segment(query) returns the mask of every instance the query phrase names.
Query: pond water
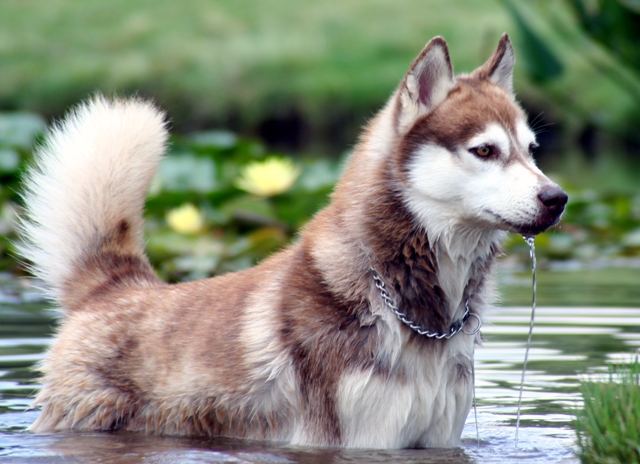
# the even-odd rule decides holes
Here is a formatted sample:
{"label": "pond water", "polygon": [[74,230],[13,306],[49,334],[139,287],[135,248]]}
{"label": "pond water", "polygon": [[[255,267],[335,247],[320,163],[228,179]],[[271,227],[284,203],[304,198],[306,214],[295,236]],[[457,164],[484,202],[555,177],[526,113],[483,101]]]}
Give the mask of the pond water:
{"label": "pond water", "polygon": [[[483,328],[484,344],[477,352],[476,364],[479,437],[478,445],[472,412],[464,431],[462,448],[450,450],[416,450],[382,451],[284,448],[261,443],[226,439],[204,440],[153,437],[120,433],[55,434],[35,435],[24,431],[38,413],[27,409],[39,383],[33,365],[43,357],[55,325],[56,313],[48,309],[26,281],[0,274],[0,462],[15,463],[135,462],[156,463],[260,462],[277,463],[300,462],[310,463],[374,462],[473,462],[522,463],[578,462],[575,453],[575,435],[572,428],[573,412],[579,405],[578,385],[581,377],[605,372],[608,362],[630,359],[640,346],[640,271],[636,269],[601,269],[599,277],[587,272],[540,272],[540,296],[524,391],[519,446],[514,443],[517,398],[529,318],[529,294],[527,273],[502,272],[500,280],[506,300],[488,315],[488,324]],[[598,307],[585,305],[585,296],[593,293],[594,285],[600,289],[591,299]],[[565,305],[575,306],[553,306],[554,300]],[[608,279],[608,285],[599,288]]]}

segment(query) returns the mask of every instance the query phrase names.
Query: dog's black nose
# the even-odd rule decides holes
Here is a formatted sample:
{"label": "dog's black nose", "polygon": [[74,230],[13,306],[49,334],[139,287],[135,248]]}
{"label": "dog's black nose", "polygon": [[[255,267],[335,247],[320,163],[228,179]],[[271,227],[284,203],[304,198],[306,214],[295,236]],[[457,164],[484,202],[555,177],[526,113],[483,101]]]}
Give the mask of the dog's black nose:
{"label": "dog's black nose", "polygon": [[547,185],[542,188],[538,194],[538,198],[542,203],[546,207],[550,210],[556,212],[561,212],[566,204],[568,200],[568,195],[559,187],[555,185]]}

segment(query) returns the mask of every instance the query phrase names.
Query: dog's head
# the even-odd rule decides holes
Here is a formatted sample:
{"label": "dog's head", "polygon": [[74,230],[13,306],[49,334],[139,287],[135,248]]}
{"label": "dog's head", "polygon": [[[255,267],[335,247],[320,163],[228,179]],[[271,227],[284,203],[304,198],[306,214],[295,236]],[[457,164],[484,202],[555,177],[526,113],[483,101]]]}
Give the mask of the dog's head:
{"label": "dog's head", "polygon": [[539,233],[558,222],[568,198],[565,192],[540,171],[531,155],[537,146],[535,135],[528,125],[526,115],[514,98],[512,83],[514,52],[506,33],[501,39],[496,50],[487,62],[468,75],[454,76],[446,42],[438,36],[429,42],[410,67],[392,101],[392,120],[397,134],[396,167],[405,188],[407,202],[413,213],[425,223],[433,223],[433,214],[438,214],[439,221],[451,224],[460,223],[475,227],[508,230],[528,235]]}

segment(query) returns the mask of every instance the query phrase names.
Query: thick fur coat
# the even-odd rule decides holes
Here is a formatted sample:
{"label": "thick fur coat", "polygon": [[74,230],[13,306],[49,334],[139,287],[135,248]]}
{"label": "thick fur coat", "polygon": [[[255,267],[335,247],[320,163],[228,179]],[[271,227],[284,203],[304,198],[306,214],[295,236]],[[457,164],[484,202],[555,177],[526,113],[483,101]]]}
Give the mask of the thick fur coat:
{"label": "thick fur coat", "polygon": [[22,254],[65,316],[43,366],[43,386],[34,402],[43,409],[32,427],[33,432],[123,430],[172,435],[245,437],[302,445],[387,448],[457,446],[471,404],[473,355],[478,335],[461,332],[447,341],[430,339],[413,332],[385,305],[372,279],[372,268],[381,276],[398,307],[415,323],[435,331],[445,331],[462,316],[466,303],[479,318],[491,298],[490,270],[505,231],[534,234],[557,222],[567,199],[563,192],[539,171],[529,153],[536,141],[512,92],[513,49],[504,35],[494,55],[472,74],[454,77],[445,41],[435,37],[418,56],[387,103],[364,130],[328,206],[317,214],[290,246],[251,269],[199,281],[170,285],[158,279],[144,254],[142,214],[145,196],[167,142],[164,115],[151,104],[138,100],[107,100],[99,96],[77,107],[59,124],[52,128],[26,180]]}

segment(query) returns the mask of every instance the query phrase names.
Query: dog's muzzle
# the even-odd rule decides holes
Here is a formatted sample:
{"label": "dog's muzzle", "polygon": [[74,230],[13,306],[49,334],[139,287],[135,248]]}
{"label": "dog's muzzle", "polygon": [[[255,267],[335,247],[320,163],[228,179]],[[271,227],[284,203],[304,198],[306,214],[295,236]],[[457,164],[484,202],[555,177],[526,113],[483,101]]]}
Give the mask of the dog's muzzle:
{"label": "dog's muzzle", "polygon": [[554,184],[547,184],[541,188],[537,195],[539,203],[539,213],[534,223],[520,227],[518,231],[525,235],[534,235],[539,233],[558,223],[567,203],[568,199],[567,193],[558,186]]}
{"label": "dog's muzzle", "polygon": [[535,221],[542,227],[541,231],[556,224],[559,220],[564,210],[568,200],[568,196],[566,192],[562,190],[559,186],[553,184],[542,187],[537,196],[540,203],[540,213],[538,221]]}
{"label": "dog's muzzle", "polygon": [[542,188],[537,197],[544,209],[544,213],[552,217],[559,218],[563,211],[568,200],[568,195],[561,188],[556,185],[549,185]]}

